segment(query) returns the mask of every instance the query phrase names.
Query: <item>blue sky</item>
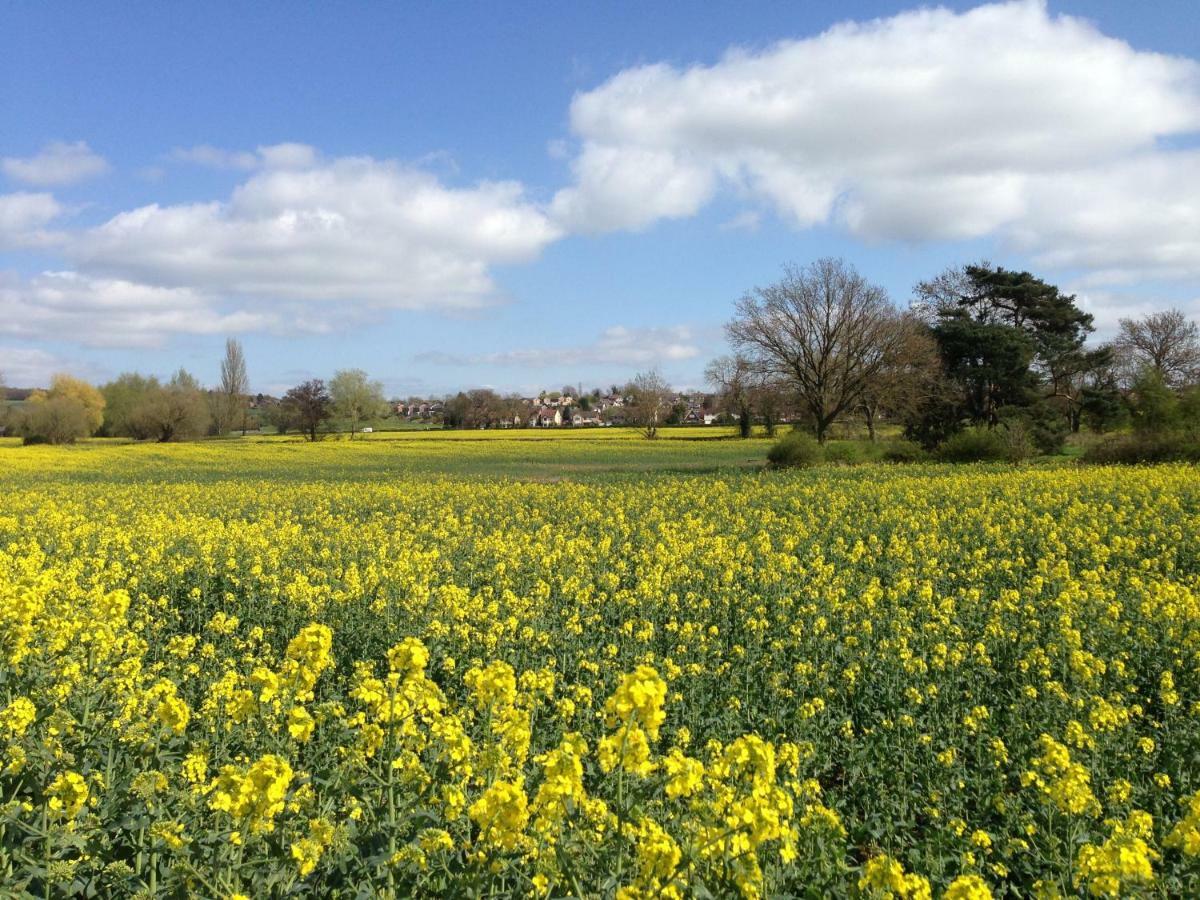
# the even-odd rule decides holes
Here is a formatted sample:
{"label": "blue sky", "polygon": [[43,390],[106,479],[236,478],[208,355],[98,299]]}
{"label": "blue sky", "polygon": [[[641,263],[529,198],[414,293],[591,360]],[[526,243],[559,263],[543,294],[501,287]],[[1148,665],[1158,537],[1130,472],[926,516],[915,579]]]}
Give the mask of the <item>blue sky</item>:
{"label": "blue sky", "polygon": [[1078,293],[1105,332],[1121,316],[1172,305],[1200,313],[1200,16],[1193,1],[1061,3],[923,8],[903,3],[303,4],[16,3],[0,7],[0,366],[10,384],[38,383],[61,368],[102,381],[128,369],[166,374],[180,365],[213,382],[226,335],[243,340],[255,388],[276,392],[303,378],[361,366],[401,397],[480,385],[525,392],[579,382],[604,386],[656,365],[677,385],[699,385],[705,362],[723,350],[721,327],[740,293],[776,278],[783,263],[841,254],[905,303],[914,282],[951,264],[982,258],[1033,270]]}

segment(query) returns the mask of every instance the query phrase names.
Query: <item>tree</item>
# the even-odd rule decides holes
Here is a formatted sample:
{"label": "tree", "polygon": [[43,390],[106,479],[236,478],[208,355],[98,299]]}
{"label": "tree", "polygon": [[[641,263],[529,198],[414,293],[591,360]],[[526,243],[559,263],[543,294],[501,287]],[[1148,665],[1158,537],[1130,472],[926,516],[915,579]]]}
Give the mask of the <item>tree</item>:
{"label": "tree", "polygon": [[57,373],[52,378],[50,390],[46,395],[47,399],[71,399],[79,403],[85,410],[88,435],[94,434],[102,425],[105,399],[102,393],[90,383],[63,373]]}
{"label": "tree", "polygon": [[911,421],[930,400],[943,389],[944,381],[938,347],[929,330],[916,316],[902,315],[895,321],[896,339],[893,350],[884,360],[877,376],[869,381],[863,390],[860,407],[872,443],[877,439],[877,422],[882,415],[903,423]]}
{"label": "tree", "polygon": [[715,359],[705,368],[705,380],[719,393],[724,410],[729,414],[738,416],[739,436],[744,439],[750,437],[752,432],[752,412],[751,397],[755,378],[753,368],[750,362],[744,355],[725,355]]}
{"label": "tree", "polygon": [[149,397],[159,391],[161,386],[157,378],[127,371],[101,388],[106,401],[102,431],[105,435],[129,437],[139,440],[150,438],[151,434],[146,427],[146,422],[136,413]]}
{"label": "tree", "polygon": [[627,420],[639,428],[647,439],[656,439],[659,426],[666,418],[669,412],[672,398],[669,386],[657,371],[651,371],[637,374],[624,390],[631,400],[626,415]]}
{"label": "tree", "polygon": [[181,368],[175,373],[167,384],[149,390],[131,414],[131,429],[159,442],[167,442],[196,439],[204,435],[210,425],[210,412],[201,386],[191,374]]}
{"label": "tree", "polygon": [[249,386],[244,355],[240,342],[232,337],[226,340],[225,355],[221,363],[221,382],[214,399],[214,418],[218,434],[225,434],[240,421],[243,437],[246,431],[247,401]]}
{"label": "tree", "polygon": [[1052,360],[1048,368],[1049,402],[1059,408],[1065,414],[1070,430],[1077,433],[1080,429],[1085,409],[1090,408],[1096,413],[1117,397],[1116,385],[1111,376],[1115,354],[1111,345],[1105,345],[1092,350],[1081,349],[1063,354]]}
{"label": "tree", "polygon": [[348,424],[351,440],[362,422],[384,415],[386,404],[382,384],[378,381],[370,381],[366,372],[360,369],[337,370],[329,385],[329,393],[333,408],[333,413]]}
{"label": "tree", "polygon": [[44,443],[57,444],[72,443],[90,433],[90,420],[86,408],[76,400],[62,397],[50,399],[45,393],[31,398],[17,418],[16,430],[23,438],[26,444]]}
{"label": "tree", "polygon": [[274,401],[263,404],[263,417],[266,423],[274,427],[277,434],[284,435],[295,426],[295,408],[289,403],[282,401]]}
{"label": "tree", "polygon": [[288,390],[282,402],[289,407],[290,418],[305,435],[309,441],[317,441],[317,429],[331,416],[332,400],[323,380],[319,379],[312,379]]}
{"label": "tree", "polygon": [[1078,308],[1074,297],[1028,273],[1009,270],[985,262],[950,269],[916,286],[914,308],[931,324],[947,375],[961,386],[963,415],[970,421],[996,427],[1003,406],[1031,407],[1053,397],[1073,428],[1078,428],[1083,390],[1088,373],[1105,365],[1105,354],[1085,351],[1086,338],[1092,330],[1092,316]]}
{"label": "tree", "polygon": [[803,268],[786,266],[784,277],[774,284],[753,290],[738,301],[735,318],[725,327],[735,351],[746,356],[760,376],[788,384],[808,414],[818,441],[824,443],[831,425],[844,414],[857,408],[869,386],[883,373],[898,351],[904,333],[898,326],[900,316],[882,288],[867,282],[853,267],[839,259],[825,258]]}
{"label": "tree", "polygon": [[89,436],[98,431],[103,421],[104,395],[88,382],[60,373],[53,376],[50,389],[31,394],[25,407],[17,418],[16,427],[26,443],[50,443],[55,444],[72,443],[80,438]]}
{"label": "tree", "polygon": [[1171,430],[1179,423],[1179,399],[1167,385],[1161,372],[1153,366],[1147,366],[1141,370],[1132,387],[1132,422],[1135,430],[1147,433],[1160,433]]}
{"label": "tree", "polygon": [[1148,366],[1157,372],[1168,387],[1178,388],[1193,384],[1200,376],[1200,328],[1176,308],[1151,314],[1137,320],[1124,318],[1119,321],[1120,332],[1114,343],[1116,351],[1126,360],[1130,369],[1134,372]]}

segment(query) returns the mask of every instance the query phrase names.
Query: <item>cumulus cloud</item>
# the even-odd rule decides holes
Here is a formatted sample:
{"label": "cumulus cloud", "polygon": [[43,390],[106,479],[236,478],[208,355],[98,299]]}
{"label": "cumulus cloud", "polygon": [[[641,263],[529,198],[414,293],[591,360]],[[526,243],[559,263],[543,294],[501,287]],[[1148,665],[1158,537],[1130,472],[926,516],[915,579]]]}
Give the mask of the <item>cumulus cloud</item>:
{"label": "cumulus cloud", "polygon": [[[865,23],[843,23],[811,39],[787,41],[759,50],[735,50],[713,65],[680,68],[659,63],[630,69],[572,100],[570,125],[581,146],[573,162],[573,183],[556,194],[552,208],[559,221],[582,232],[643,228],[660,219],[693,215],[723,188],[770,207],[798,228],[834,222],[862,238],[911,240],[968,239],[997,234],[1034,249],[1046,264],[1102,267],[1119,258],[1118,268],[1196,274],[1200,269],[1196,240],[1200,192],[1180,192],[1181,185],[1197,184],[1194,152],[1165,149],[1162,141],[1200,132],[1200,66],[1193,60],[1136,50],[1075,17],[1050,15],[1041,1],[986,5],[961,14],[944,9],[923,9]],[[1149,192],[1136,175],[1144,169],[1150,176]]]}
{"label": "cumulus cloud", "polygon": [[447,187],[429,172],[367,157],[323,161],[301,144],[259,149],[262,169],[236,188],[229,200],[169,206],[151,205],[124,212],[78,236],[70,251],[82,271],[163,287],[186,287],[231,298],[359,303],[385,308],[450,310],[481,307],[497,300],[491,266],[529,261],[562,233],[542,211],[523,197],[523,188],[515,182],[482,182],[468,188]]}
{"label": "cumulus cloud", "polygon": [[0,160],[0,168],[10,178],[36,186],[59,186],[68,185],[100,175],[108,171],[109,165],[103,157],[97,154],[83,141],[71,143],[57,141],[46,144],[34,157],[6,157]]}
{"label": "cumulus cloud", "polygon": [[463,355],[434,351],[418,354],[415,358],[419,361],[445,365],[466,366],[480,365],[530,368],[543,367],[592,365],[650,366],[693,359],[701,353],[694,332],[686,326],[654,328],[632,328],[614,326],[600,332],[593,341],[582,345],[507,350],[481,354]]}
{"label": "cumulus cloud", "polygon": [[46,226],[63,214],[63,209],[51,194],[41,193],[18,192],[0,195],[0,250],[45,247],[59,242],[62,238],[61,234],[46,230]]}
{"label": "cumulus cloud", "polygon": [[28,279],[12,273],[0,273],[0,339],[43,340],[69,340],[86,346],[158,347],[169,335],[227,333],[285,327],[277,315],[244,311],[223,312],[216,301],[187,288],[160,288],[117,279],[94,279],[75,272],[46,272]]}

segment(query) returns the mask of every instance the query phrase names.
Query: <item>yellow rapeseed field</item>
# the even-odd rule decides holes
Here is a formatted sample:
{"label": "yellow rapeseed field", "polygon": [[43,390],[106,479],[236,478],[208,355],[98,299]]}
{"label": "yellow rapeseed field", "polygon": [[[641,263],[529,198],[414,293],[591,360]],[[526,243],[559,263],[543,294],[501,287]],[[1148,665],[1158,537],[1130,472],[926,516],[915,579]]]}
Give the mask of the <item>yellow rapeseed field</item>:
{"label": "yellow rapeseed field", "polygon": [[689,472],[677,455],[709,452],[679,441],[670,450],[604,437],[615,465],[639,453],[665,455],[660,471],[603,473],[541,483],[464,465],[454,454],[522,454],[521,441],[284,444],[0,449],[0,893],[32,896],[367,897],[372,896],[543,897],[828,896],[987,898],[991,896],[1194,896],[1200,893],[1200,481],[1197,469],[865,467],[776,473],[730,469],[747,450],[727,441],[711,471]]}

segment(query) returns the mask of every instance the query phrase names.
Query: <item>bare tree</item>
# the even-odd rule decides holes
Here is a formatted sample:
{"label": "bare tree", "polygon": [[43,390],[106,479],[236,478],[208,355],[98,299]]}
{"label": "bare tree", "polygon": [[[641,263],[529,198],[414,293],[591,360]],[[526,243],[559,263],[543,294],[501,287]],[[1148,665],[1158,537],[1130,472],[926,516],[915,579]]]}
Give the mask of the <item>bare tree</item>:
{"label": "bare tree", "polygon": [[240,421],[243,437],[246,433],[247,399],[249,387],[244,354],[239,341],[230,337],[226,342],[225,355],[221,364],[221,383],[215,398],[213,415],[218,434],[224,434]]}
{"label": "bare tree", "polygon": [[892,351],[883,360],[877,375],[866,384],[861,396],[860,407],[871,442],[877,439],[877,425],[881,415],[897,421],[907,421],[923,406],[930,396],[944,389],[941,363],[937,345],[928,328],[917,316],[905,314],[897,317],[893,324],[896,334]]}
{"label": "bare tree", "polygon": [[866,281],[853,267],[838,259],[824,258],[804,268],[788,266],[781,281],[755,290],[738,300],[736,316],[725,328],[735,350],[745,355],[761,375],[788,382],[809,415],[818,441],[824,442],[835,419],[857,408],[868,388],[883,375],[903,344],[906,330],[897,326],[901,317],[883,289]]}
{"label": "bare tree", "polygon": [[656,370],[637,374],[624,390],[631,400],[631,404],[626,408],[627,420],[638,427],[648,440],[657,437],[658,428],[669,415],[672,397],[670,387]]}
{"label": "bare tree", "polygon": [[750,438],[752,431],[752,412],[751,397],[755,376],[752,365],[746,357],[738,355],[725,355],[715,359],[705,368],[705,379],[718,393],[726,412],[738,416],[739,434],[741,438]]}
{"label": "bare tree", "polygon": [[1177,308],[1151,314],[1137,320],[1126,318],[1121,319],[1119,333],[1114,342],[1115,349],[1127,362],[1130,369],[1135,370],[1148,367],[1155,370],[1168,386],[1176,388],[1189,385],[1200,378],[1200,328]]}

